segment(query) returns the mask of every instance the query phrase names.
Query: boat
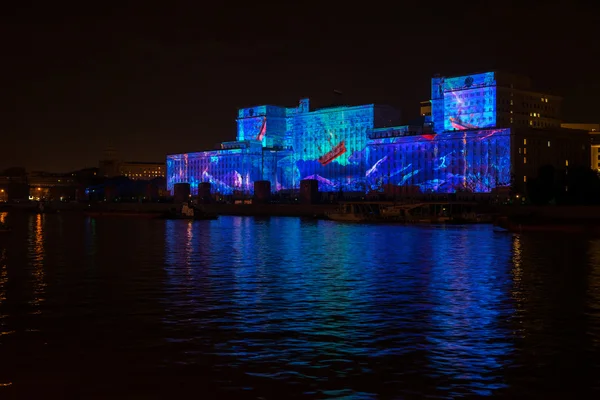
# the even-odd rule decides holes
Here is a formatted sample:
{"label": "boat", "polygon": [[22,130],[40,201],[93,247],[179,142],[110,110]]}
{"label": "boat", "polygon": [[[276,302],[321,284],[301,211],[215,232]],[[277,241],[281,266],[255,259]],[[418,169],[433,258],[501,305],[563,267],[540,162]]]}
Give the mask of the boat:
{"label": "boat", "polygon": [[358,222],[364,221],[375,222],[429,223],[438,224],[442,223],[453,224],[486,223],[491,223],[490,217],[474,212],[475,203],[465,202],[428,202],[402,203],[380,202],[342,202],[335,211],[327,213],[327,218],[335,221]]}
{"label": "boat", "polygon": [[325,214],[328,219],[341,222],[354,222],[373,221],[379,219],[379,207],[370,203],[352,202],[341,203],[336,210],[326,212]]}
{"label": "boat", "polygon": [[218,219],[218,215],[215,213],[210,213],[205,210],[186,203],[185,202],[182,206],[180,211],[178,212],[174,209],[168,212],[164,216],[164,218],[169,219],[176,219],[199,220],[214,220]]}

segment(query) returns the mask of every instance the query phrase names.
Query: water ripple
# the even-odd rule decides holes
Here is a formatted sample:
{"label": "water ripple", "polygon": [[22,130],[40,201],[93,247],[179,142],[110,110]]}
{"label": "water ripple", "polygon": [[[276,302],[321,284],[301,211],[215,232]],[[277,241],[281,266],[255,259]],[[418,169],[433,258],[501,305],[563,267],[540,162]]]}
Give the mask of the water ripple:
{"label": "water ripple", "polygon": [[150,398],[195,393],[200,383],[206,392],[245,398],[291,398],[296,397],[369,399],[378,397],[439,398],[470,396],[516,397],[525,394],[550,397],[575,391],[587,394],[598,390],[600,342],[600,242],[593,239],[496,234],[487,226],[456,227],[384,226],[354,225],[289,218],[257,218],[223,217],[216,221],[139,221],[44,215],[10,222],[16,227],[10,243],[0,243],[0,355],[8,366],[0,367],[0,382],[13,382],[10,388],[28,394],[44,393],[42,388],[70,388],[82,396],[119,392],[141,394]]}

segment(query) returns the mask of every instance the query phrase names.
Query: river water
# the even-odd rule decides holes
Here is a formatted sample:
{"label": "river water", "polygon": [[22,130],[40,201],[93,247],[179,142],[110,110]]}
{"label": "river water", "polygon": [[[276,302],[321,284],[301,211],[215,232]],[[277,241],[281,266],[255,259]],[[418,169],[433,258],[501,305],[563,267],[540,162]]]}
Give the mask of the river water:
{"label": "river water", "polygon": [[590,397],[600,394],[600,239],[565,235],[496,233],[490,226],[447,226],[356,225],[294,218],[221,217],[218,221],[175,221],[104,218],[92,219],[77,215],[3,214],[0,219],[10,223],[13,233],[0,235],[0,398],[306,398],[447,398],[487,396],[510,398]]}

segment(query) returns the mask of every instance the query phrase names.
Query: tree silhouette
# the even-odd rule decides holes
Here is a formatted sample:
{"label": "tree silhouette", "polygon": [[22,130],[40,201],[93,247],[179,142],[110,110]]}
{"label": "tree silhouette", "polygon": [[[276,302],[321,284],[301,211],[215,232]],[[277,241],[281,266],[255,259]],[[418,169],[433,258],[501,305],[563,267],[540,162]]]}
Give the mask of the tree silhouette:
{"label": "tree silhouette", "polygon": [[537,177],[530,179],[527,183],[527,195],[532,203],[538,205],[544,205],[549,203],[555,196],[556,191],[555,176],[555,168],[551,165],[545,165],[539,168]]}
{"label": "tree silhouette", "polygon": [[587,167],[582,166],[566,167],[563,173],[557,173],[556,169],[551,165],[545,165],[540,168],[538,172],[538,176],[529,180],[527,184],[527,190],[528,196],[533,204],[542,205],[548,204],[554,200],[557,204],[580,205],[585,205],[600,204],[600,179],[594,171]]}

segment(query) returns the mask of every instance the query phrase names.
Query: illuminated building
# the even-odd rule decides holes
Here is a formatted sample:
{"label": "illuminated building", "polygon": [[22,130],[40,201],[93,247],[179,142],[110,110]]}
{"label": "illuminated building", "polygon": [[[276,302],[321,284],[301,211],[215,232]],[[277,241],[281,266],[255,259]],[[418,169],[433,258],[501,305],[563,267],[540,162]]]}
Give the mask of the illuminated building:
{"label": "illuminated building", "polygon": [[273,191],[298,189],[302,179],[317,179],[321,191],[365,191],[365,175],[370,166],[366,163],[368,134],[376,127],[396,126],[399,121],[399,113],[391,107],[374,105],[348,106],[331,107],[310,111],[308,99],[302,99],[297,107],[289,108],[270,106],[259,106],[239,110],[237,122],[238,128],[237,141],[222,143],[217,150],[167,156],[167,187],[171,192],[175,183],[185,182],[190,184],[192,193],[196,195],[199,182],[210,182],[214,191],[223,194],[238,192],[252,193],[254,182],[258,180],[269,180]]}
{"label": "illuminated building", "polygon": [[590,168],[596,171],[600,172],[600,124],[563,123],[565,124],[561,124],[562,128],[581,130],[589,132],[590,137],[591,141],[591,146],[590,157],[591,159]]}
{"label": "illuminated building", "polygon": [[[495,72],[445,78],[437,76],[432,79],[431,115],[421,115],[425,123],[415,126],[399,126],[399,113],[390,107],[374,105],[342,106],[310,110],[308,99],[302,99],[297,107],[259,106],[239,110],[237,122],[237,141],[221,143],[216,150],[167,156],[167,189],[172,192],[175,183],[190,183],[192,194],[197,194],[199,182],[211,182],[212,192],[222,194],[253,193],[254,182],[268,179],[274,192],[299,189],[301,180],[316,179],[321,192],[373,192],[396,193],[398,188],[404,188],[413,193],[452,193],[456,192],[489,193],[496,187],[511,187],[519,192],[525,190],[526,176],[536,176],[538,168],[546,163],[554,165],[589,163],[589,149],[582,135],[566,134],[560,127],[559,112],[560,98],[530,91],[529,79]],[[426,101],[422,113],[429,114]]]}
{"label": "illuminated building", "polygon": [[498,126],[516,128],[526,127],[539,128],[560,128],[561,119],[560,112],[562,97],[532,91],[530,78],[497,71],[470,75],[450,77],[443,77],[437,76],[432,79],[432,116],[435,132],[493,127]]}

